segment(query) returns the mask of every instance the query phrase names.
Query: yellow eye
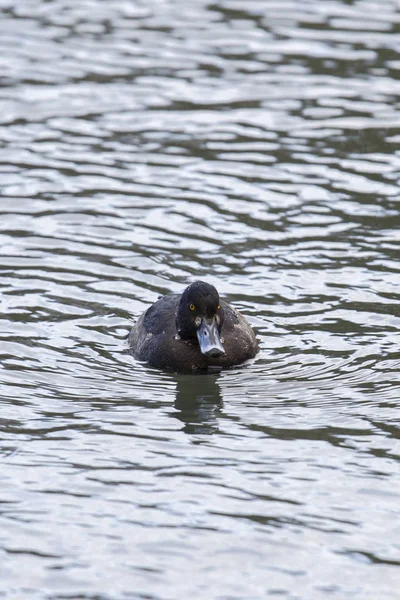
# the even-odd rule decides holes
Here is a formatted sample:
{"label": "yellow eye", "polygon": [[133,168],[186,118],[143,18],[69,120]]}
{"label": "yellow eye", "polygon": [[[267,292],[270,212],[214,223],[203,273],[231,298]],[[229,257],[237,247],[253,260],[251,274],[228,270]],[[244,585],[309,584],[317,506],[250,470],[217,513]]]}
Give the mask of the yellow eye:
{"label": "yellow eye", "polygon": [[220,309],[220,303],[217,308],[218,309]]}
{"label": "yellow eye", "polygon": [[190,304],[190,310],[193,311],[195,310],[195,305],[194,304]]}

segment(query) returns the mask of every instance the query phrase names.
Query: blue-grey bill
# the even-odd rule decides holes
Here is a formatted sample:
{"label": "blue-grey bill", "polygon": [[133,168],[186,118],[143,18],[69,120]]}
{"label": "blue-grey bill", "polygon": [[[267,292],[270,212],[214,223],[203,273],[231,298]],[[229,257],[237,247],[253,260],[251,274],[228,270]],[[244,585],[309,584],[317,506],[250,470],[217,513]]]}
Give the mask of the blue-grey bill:
{"label": "blue-grey bill", "polygon": [[221,342],[218,329],[217,324],[215,319],[207,319],[203,318],[200,326],[197,331],[197,336],[201,352],[206,355],[217,357],[226,352]]}

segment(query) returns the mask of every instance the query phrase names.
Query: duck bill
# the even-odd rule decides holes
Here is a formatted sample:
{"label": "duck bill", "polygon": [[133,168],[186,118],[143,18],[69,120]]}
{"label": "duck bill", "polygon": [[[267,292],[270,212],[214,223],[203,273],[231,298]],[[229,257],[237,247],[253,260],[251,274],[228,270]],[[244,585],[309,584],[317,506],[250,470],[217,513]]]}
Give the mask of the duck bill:
{"label": "duck bill", "polygon": [[223,347],[221,342],[216,320],[215,318],[209,319],[203,318],[200,326],[197,330],[197,337],[202,354],[212,357],[217,357],[225,353],[224,347]]}

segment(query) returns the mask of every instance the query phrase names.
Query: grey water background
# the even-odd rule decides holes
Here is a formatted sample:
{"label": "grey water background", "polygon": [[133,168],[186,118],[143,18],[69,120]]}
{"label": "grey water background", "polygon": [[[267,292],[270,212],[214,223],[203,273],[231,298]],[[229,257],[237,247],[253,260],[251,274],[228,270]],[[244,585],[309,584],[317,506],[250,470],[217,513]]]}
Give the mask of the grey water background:
{"label": "grey water background", "polygon": [[[399,351],[400,2],[396,1],[151,0],[81,1],[0,0],[0,289],[1,293],[0,426],[0,597],[8,599],[197,599],[242,600],[263,598],[393,600],[400,598]],[[211,376],[181,376],[160,372],[136,362],[127,351],[127,336],[133,320],[162,293],[178,292],[198,277],[210,282],[252,322],[262,350],[251,364]]]}

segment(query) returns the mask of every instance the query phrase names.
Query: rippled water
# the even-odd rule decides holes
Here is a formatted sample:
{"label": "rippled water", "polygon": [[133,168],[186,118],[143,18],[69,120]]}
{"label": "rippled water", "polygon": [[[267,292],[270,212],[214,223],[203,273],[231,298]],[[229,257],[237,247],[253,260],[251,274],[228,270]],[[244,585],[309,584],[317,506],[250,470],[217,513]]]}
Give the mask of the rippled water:
{"label": "rippled water", "polygon": [[[226,0],[209,4],[203,0],[83,1],[1,0],[0,33],[1,304],[0,419],[0,596],[6,598],[119,600],[123,598],[249,600],[254,598],[397,600],[400,586],[399,381],[399,337],[400,2]],[[197,277],[209,281],[253,323],[262,349],[252,365],[204,377],[168,375],[138,363],[127,352],[127,334],[134,319],[161,293],[178,292]]]}

